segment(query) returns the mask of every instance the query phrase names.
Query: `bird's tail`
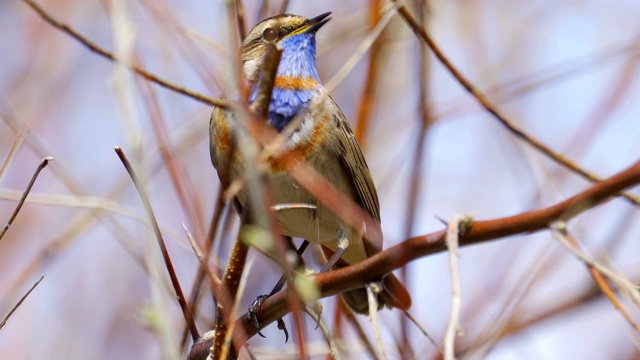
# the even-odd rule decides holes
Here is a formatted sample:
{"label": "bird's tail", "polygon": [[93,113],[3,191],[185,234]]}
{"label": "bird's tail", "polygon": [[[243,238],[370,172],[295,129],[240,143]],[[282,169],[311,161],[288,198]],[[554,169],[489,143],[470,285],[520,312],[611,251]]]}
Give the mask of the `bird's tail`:
{"label": "bird's tail", "polygon": [[[397,308],[406,310],[410,308],[412,303],[411,297],[408,291],[405,287],[395,275],[391,273],[383,277],[382,282],[382,291],[377,295],[378,311],[384,307]],[[341,294],[346,304],[355,312],[361,314],[369,314],[369,303],[366,288],[361,288],[348,291]],[[326,257],[330,259],[332,251],[323,246],[322,248]],[[340,261],[333,267],[336,269],[348,266],[345,262]]]}

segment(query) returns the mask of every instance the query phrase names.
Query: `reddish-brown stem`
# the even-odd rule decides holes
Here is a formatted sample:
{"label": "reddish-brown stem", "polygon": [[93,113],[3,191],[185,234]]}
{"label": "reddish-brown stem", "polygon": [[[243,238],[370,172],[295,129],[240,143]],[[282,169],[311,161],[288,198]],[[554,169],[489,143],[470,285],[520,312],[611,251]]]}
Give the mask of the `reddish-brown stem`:
{"label": "reddish-brown stem", "polygon": [[156,219],[148,197],[140,181],[135,172],[121,148],[116,146],[115,151],[129,174],[139,194],[148,215],[168,272],[186,322],[188,325],[194,343],[200,336],[191,312],[190,312],[187,304],[174,268],[164,241],[163,237]]}
{"label": "reddish-brown stem", "polygon": [[[537,139],[521,130],[511,121],[489,100],[487,96],[472,84],[469,80],[464,77],[444,54],[440,49],[435,42],[416,21],[405,6],[400,6],[398,11],[401,16],[418,36],[430,47],[436,57],[465,89],[470,94],[477,100],[480,105],[496,119],[504,125],[510,132],[536,149],[552,160],[586,179],[595,182],[600,181],[599,177],[581,168],[573,161],[564,155],[557,153]],[[640,205],[640,199],[630,194],[624,193],[620,195],[636,205]]]}
{"label": "reddish-brown stem", "polygon": [[[354,132],[363,152],[366,145],[365,138],[374,103],[375,95],[375,90],[377,82],[377,75],[378,61],[381,45],[381,37],[375,39],[370,48],[364,87],[362,92],[356,125]],[[382,4],[382,0],[370,0],[371,4],[369,14],[369,24],[371,29],[375,28],[381,17],[380,11]]]}
{"label": "reddish-brown stem", "polygon": [[[503,218],[474,222],[468,230],[460,235],[459,242],[461,247],[507,237],[516,234],[527,233],[546,229],[551,222],[558,220],[567,220],[588,209],[595,207],[629,187],[640,183],[640,160],[628,168],[559,203],[545,208]],[[342,292],[362,287],[366,284],[416,259],[446,250],[445,231],[441,230],[433,233],[411,238],[359,263],[326,273],[316,275],[315,282],[321,291],[322,297],[332,296]],[[260,324],[264,327],[289,312],[285,291],[282,291],[264,301],[259,317]],[[255,335],[255,329],[248,323],[246,314],[238,320],[237,326],[242,326],[249,337]]]}
{"label": "reddish-brown stem", "polygon": [[[113,54],[89,40],[81,34],[69,26],[55,19],[36,3],[32,0],[22,0],[44,19],[49,24],[69,35],[93,52],[112,61],[117,60]],[[183,87],[176,85],[153,74],[144,69],[132,65],[131,70],[146,79],[175,92],[185,95],[205,104],[216,106],[226,109],[230,108],[229,104],[221,100],[209,97]]]}
{"label": "reddish-brown stem", "polygon": [[1,240],[17,216],[21,209],[26,199],[41,171],[47,166],[50,161],[53,161],[54,157],[48,156],[43,159],[37,168],[32,177],[27,187],[23,193],[7,223],[0,232],[0,240]]}

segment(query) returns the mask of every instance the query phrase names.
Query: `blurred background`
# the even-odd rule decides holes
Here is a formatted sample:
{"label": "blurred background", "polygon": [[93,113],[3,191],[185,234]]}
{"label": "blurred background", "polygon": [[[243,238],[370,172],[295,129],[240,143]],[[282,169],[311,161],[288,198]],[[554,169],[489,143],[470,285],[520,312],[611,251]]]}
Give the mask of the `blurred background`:
{"label": "blurred background", "polygon": [[[94,53],[46,22],[21,0],[0,1],[0,219],[8,220],[39,162],[47,155],[56,159],[42,172],[16,220],[0,242],[0,319],[4,317],[42,274],[44,279],[0,330],[0,359],[141,359],[185,357],[181,341],[185,325],[141,202],[113,148],[120,145],[144,180],[183,290],[190,294],[198,265],[181,224],[185,225],[201,244],[208,230],[219,183],[209,158],[208,122],[212,107],[147,82]],[[587,188],[589,183],[554,163],[512,135],[476,103],[418,40],[398,15],[393,17],[377,40],[331,93],[358,134],[380,196],[385,248],[411,237],[444,228],[438,218],[447,220],[454,214],[470,214],[479,220],[506,216],[551,205]],[[456,66],[521,129],[604,178],[632,164],[640,153],[640,111],[638,71],[640,3],[632,0],[496,1],[434,1],[405,1]],[[460,249],[462,292],[461,335],[456,341],[457,356],[466,359],[640,359],[638,335],[596,287],[585,266],[554,239],[547,230]],[[230,51],[240,46],[228,36],[233,23],[223,0],[102,0],[39,0],[39,4],[52,16],[108,50],[132,58],[140,66],[175,84],[212,97],[219,97],[230,78]],[[619,198],[571,220],[569,228],[586,253],[638,282],[640,278],[639,208]],[[358,49],[388,3],[379,0],[313,1],[291,0],[286,11],[310,17],[332,10],[332,19],[318,34],[318,68],[326,84]],[[451,283],[446,252],[414,261],[406,268],[406,283],[413,296],[412,313],[441,347],[450,309]],[[415,358],[438,358],[438,350],[410,323],[403,338],[399,312],[384,310],[380,320],[389,358],[400,358],[398,348],[412,349]],[[257,295],[267,293],[280,276],[277,266],[251,251],[251,267],[241,309],[245,309]],[[272,326],[262,331],[268,339],[253,338],[249,344],[258,358],[296,358],[297,346]],[[283,1],[244,0],[247,28],[279,11]],[[340,347],[344,358],[360,359],[369,356],[350,325],[343,323]],[[326,346],[312,319],[306,318],[309,351],[316,358],[326,358]],[[210,295],[206,294],[197,315],[199,332],[209,330],[215,313]],[[220,262],[224,264],[237,225],[233,221],[220,236]],[[334,330],[335,297],[322,300],[324,321]],[[372,342],[369,318],[357,317]],[[623,301],[637,320],[638,309]]]}

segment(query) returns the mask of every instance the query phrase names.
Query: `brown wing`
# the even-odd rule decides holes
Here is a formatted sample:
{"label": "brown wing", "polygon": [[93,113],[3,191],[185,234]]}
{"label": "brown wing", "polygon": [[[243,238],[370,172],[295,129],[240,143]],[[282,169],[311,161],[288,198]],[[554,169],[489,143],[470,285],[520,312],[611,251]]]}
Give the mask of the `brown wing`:
{"label": "brown wing", "polygon": [[[331,109],[335,117],[340,147],[341,147],[339,157],[345,169],[350,176],[360,204],[372,218],[374,223],[368,225],[376,227],[374,229],[367,228],[367,238],[364,242],[368,255],[374,254],[382,249],[382,235],[380,227],[380,207],[376,189],[365,159],[354,134],[347,120],[335,102],[331,98],[331,105],[336,108]],[[380,307],[385,306],[407,309],[411,308],[411,297],[407,290],[393,274],[389,274],[383,278],[383,291],[379,296]],[[342,294],[346,304],[357,313],[368,314],[368,302],[366,290],[362,289],[357,289]],[[324,247],[325,255],[329,258],[333,253]]]}
{"label": "brown wing", "polygon": [[382,247],[382,239],[380,227],[380,207],[376,189],[366,162],[361,149],[351,128],[347,120],[342,112],[334,101],[330,99],[332,106],[338,111],[331,111],[334,115],[338,129],[338,136],[341,149],[339,156],[344,167],[351,179],[358,198],[358,202],[362,206],[375,222],[375,224],[369,224],[377,227],[374,229],[367,228],[369,244],[367,251],[370,255],[380,251]]}

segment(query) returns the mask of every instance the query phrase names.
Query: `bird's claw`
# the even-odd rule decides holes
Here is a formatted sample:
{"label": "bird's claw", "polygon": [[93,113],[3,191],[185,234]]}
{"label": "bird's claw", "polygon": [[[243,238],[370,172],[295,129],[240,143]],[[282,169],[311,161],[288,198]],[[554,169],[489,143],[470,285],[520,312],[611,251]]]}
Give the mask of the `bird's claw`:
{"label": "bird's claw", "polygon": [[264,338],[267,338],[260,332],[261,328],[259,322],[257,318],[257,313],[259,313],[261,309],[262,303],[269,297],[266,295],[259,295],[256,299],[251,305],[248,310],[248,320],[251,325],[256,329],[258,335]]}
{"label": "bird's claw", "polygon": [[278,329],[283,331],[285,335],[285,343],[289,342],[288,341],[289,336],[288,331],[284,322],[282,318],[278,318],[277,321],[277,323]]}

